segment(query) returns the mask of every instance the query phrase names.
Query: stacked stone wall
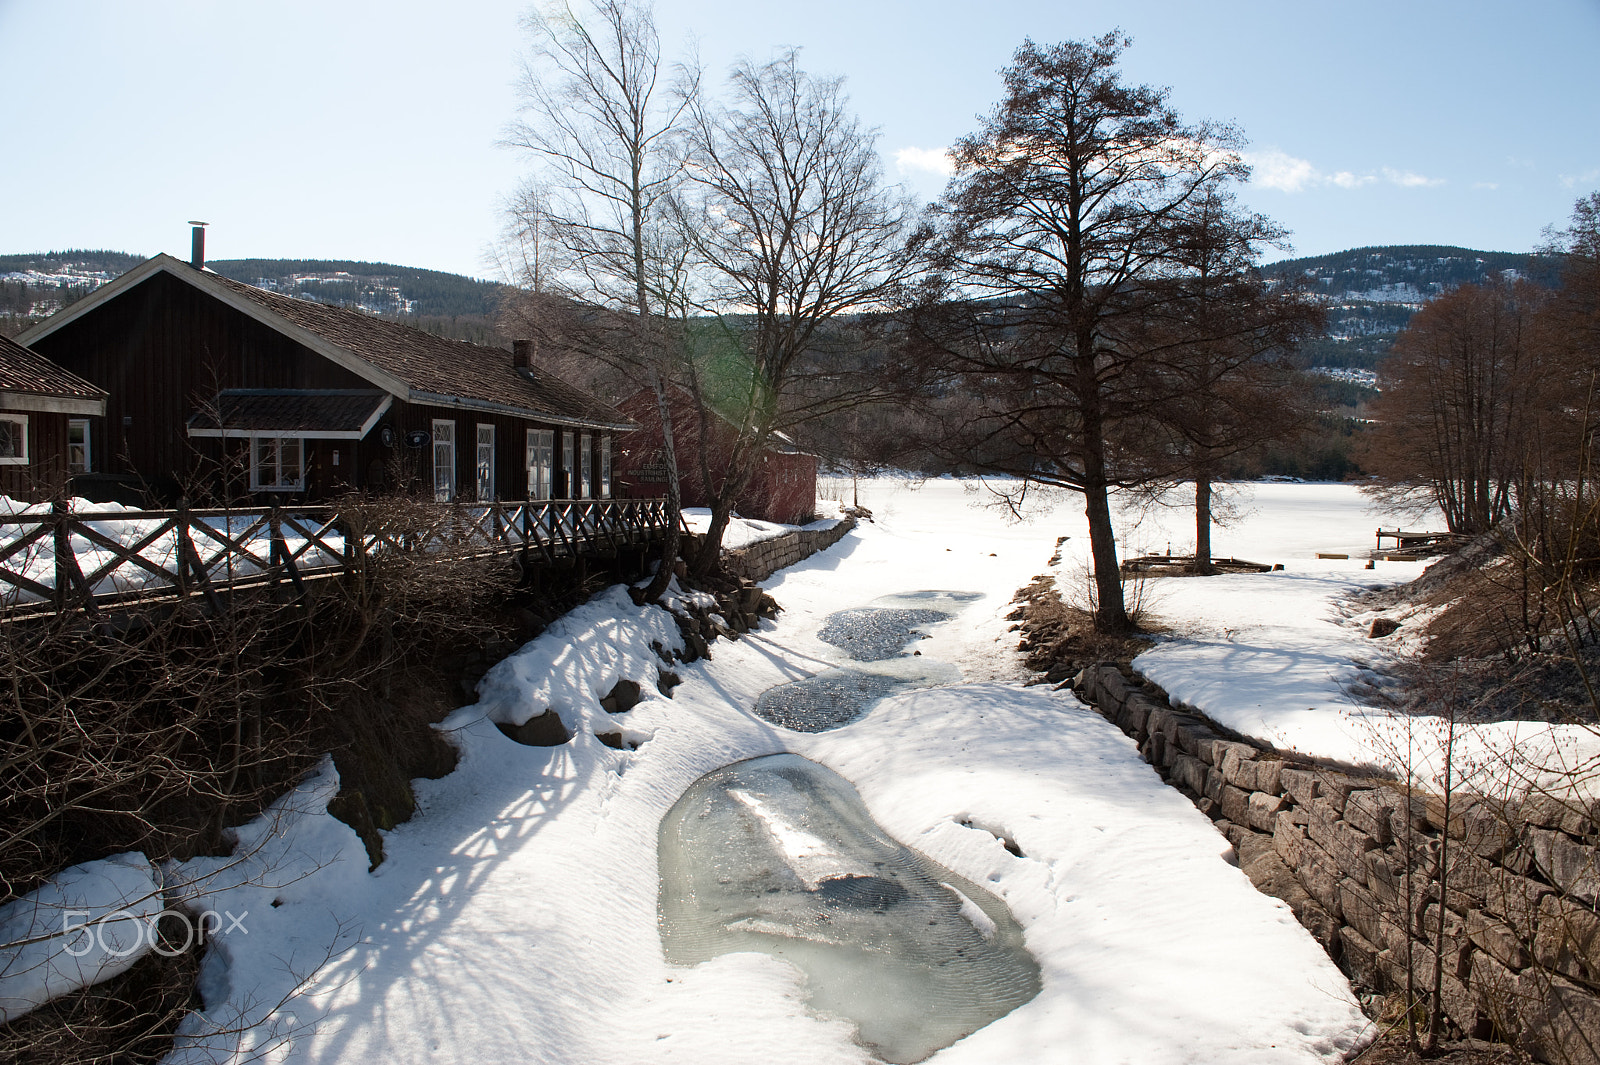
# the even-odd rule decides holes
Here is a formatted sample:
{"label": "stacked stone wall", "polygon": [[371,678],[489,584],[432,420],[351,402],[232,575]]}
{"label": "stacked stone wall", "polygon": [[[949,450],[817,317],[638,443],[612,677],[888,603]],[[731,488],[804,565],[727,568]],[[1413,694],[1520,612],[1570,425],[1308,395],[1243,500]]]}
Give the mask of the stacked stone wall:
{"label": "stacked stone wall", "polygon": [[1432,992],[1436,959],[1442,968],[1440,1008],[1465,1035],[1513,1041],[1542,1061],[1598,1065],[1600,1053],[1600,803],[1539,797],[1513,808],[1457,794],[1447,808],[1442,796],[1407,793],[1392,780],[1314,765],[1226,736],[1204,717],[1172,706],[1110,663],[1087,667],[1076,679],[1077,693],[1138,743],[1141,756],[1212,819],[1235,848],[1240,866],[1261,890],[1282,899],[1355,983],[1380,994],[1406,990],[1408,970],[1417,993]]}
{"label": "stacked stone wall", "polygon": [[779,570],[803,560],[818,552],[834,545],[855,526],[855,516],[847,516],[832,527],[824,529],[800,529],[738,549],[724,552],[722,561],[725,572],[733,577],[748,581],[758,582],[766,579]]}

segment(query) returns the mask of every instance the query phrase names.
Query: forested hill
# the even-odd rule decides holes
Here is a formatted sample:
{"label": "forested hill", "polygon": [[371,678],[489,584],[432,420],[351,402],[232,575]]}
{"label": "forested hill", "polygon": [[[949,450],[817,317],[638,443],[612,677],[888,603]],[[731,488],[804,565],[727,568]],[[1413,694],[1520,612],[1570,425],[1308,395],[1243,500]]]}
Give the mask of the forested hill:
{"label": "forested hill", "polygon": [[1359,248],[1320,256],[1284,260],[1265,267],[1263,272],[1272,277],[1303,277],[1313,282],[1317,291],[1331,298],[1391,302],[1422,302],[1464,284],[1478,283],[1495,274],[1510,272],[1525,278],[1543,272],[1544,260],[1528,254],[1483,251],[1447,246],[1383,246]]}
{"label": "forested hill", "polygon": [[[505,286],[446,272],[382,263],[330,260],[243,259],[210,261],[207,266],[219,274],[262,288],[309,300],[353,308],[440,334],[481,343],[498,343],[491,320]],[[13,336],[145,260],[140,256],[104,250],[70,250],[44,253],[0,255],[0,334]]]}
{"label": "forested hill", "polygon": [[1304,281],[1327,302],[1328,328],[1325,337],[1305,345],[1301,352],[1306,365],[1371,371],[1385,355],[1397,335],[1425,302],[1465,284],[1478,283],[1500,274],[1544,282],[1552,279],[1555,263],[1544,257],[1520,253],[1482,251],[1450,246],[1383,246],[1359,248],[1325,255],[1286,260],[1270,264],[1262,270],[1268,277]]}

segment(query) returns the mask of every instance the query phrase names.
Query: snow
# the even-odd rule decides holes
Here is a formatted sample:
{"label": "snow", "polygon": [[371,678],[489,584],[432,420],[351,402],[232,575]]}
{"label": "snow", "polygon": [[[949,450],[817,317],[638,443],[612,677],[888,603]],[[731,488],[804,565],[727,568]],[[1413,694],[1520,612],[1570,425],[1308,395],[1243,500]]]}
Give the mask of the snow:
{"label": "snow", "polygon": [[[613,589],[568,615],[484,678],[480,699],[441,725],[462,754],[455,773],[417,784],[418,815],[385,836],[386,861],[370,875],[359,839],[322,811],[337,782],[329,765],[240,837],[245,863],[200,859],[170,871],[194,883],[188,904],[248,914],[248,934],[226,938],[206,960],[203,1011],[171,1061],[208,1061],[229,1027],[248,1026],[244,1050],[294,1062],[803,1063],[871,1062],[847,1020],[813,1010],[801,971],[764,953],[730,953],[688,968],[667,963],[658,929],[657,832],[664,815],[700,776],[738,760],[791,751],[830,768],[854,784],[873,818],[897,840],[1005,901],[1043,973],[1038,997],[932,1057],[940,1065],[1063,1057],[1089,1062],[1335,1062],[1367,1029],[1344,978],[1282,904],[1253,890],[1209,821],[1155,775],[1122,732],[1063,692],[1024,687],[1007,616],[1013,591],[1040,571],[1063,531],[1082,541],[1081,509],[1064,507],[1034,524],[1009,524],[993,510],[974,509],[984,491],[957,481],[862,481],[862,500],[876,515],[829,549],[766,582],[785,612],[735,643],[716,642],[712,659],[674,667],[683,679],[670,700],[656,693],[653,642],[678,647],[676,626]],[[750,713],[761,691],[850,661],[817,635],[831,613],[927,589],[975,592],[916,649],[961,671],[964,683],[892,695],[845,728],[813,734],[785,731]],[[524,720],[553,706],[576,736],[561,748],[522,747],[494,725]],[[623,675],[642,682],[646,698],[628,714],[607,715],[597,701]],[[593,735],[620,727],[639,749],[614,751]]]}
{"label": "snow", "polygon": [[[1383,687],[1382,670],[1419,646],[1414,638],[1367,639],[1374,613],[1342,607],[1347,598],[1364,590],[1403,583],[1419,576],[1427,563],[1376,561],[1371,571],[1364,568],[1378,528],[1404,525],[1397,514],[1371,510],[1356,486],[1336,484],[1253,484],[1240,487],[1245,518],[1233,527],[1214,531],[1214,553],[1285,565],[1281,572],[1203,578],[1170,578],[1149,582],[1152,610],[1173,632],[1134,660],[1134,668],[1180,701],[1242,734],[1303,754],[1404,772],[1407,761],[1419,764],[1422,782],[1436,786],[1442,775],[1447,726],[1439,717],[1400,717],[1364,699],[1357,690],[1364,682]],[[1465,786],[1496,794],[1514,781],[1563,786],[1576,776],[1588,778],[1583,791],[1600,787],[1600,733],[1585,727],[1509,722],[1459,727],[1454,743],[1455,771]],[[1193,544],[1192,517],[1182,510],[1148,516],[1136,533],[1148,543]],[[1350,559],[1316,559],[1318,552],[1350,554]]]}
{"label": "snow", "polygon": [[131,967],[156,941],[155,923],[163,908],[162,891],[151,863],[140,853],[127,853],[66,868],[39,888],[0,907],[0,1024],[6,1023],[59,996],[116,976]]}

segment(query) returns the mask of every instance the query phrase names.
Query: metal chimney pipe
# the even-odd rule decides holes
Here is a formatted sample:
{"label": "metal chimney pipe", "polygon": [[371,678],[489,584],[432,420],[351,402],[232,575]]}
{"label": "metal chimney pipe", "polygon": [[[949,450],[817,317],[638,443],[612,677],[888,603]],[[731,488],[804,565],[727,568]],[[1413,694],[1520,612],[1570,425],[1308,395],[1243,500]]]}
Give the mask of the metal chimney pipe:
{"label": "metal chimney pipe", "polygon": [[203,269],[205,265],[205,227],[210,224],[206,222],[190,220],[192,230],[191,255],[190,265],[197,270]]}

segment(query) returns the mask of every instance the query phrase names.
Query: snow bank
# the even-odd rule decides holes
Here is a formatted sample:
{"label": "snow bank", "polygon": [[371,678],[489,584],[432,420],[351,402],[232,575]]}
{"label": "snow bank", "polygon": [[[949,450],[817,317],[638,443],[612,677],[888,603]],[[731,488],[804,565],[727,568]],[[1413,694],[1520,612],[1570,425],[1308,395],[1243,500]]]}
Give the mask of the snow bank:
{"label": "snow bank", "polygon": [[0,906],[0,1024],[6,1023],[59,996],[98,983],[126,971],[156,943],[156,922],[163,908],[162,892],[153,867],[143,854],[131,852],[66,868],[33,892]]}

